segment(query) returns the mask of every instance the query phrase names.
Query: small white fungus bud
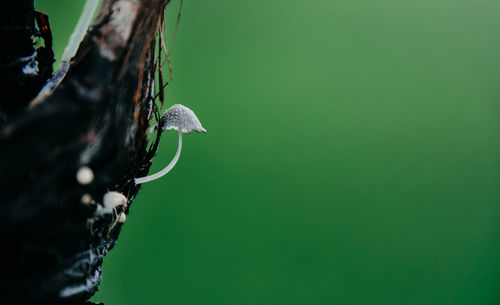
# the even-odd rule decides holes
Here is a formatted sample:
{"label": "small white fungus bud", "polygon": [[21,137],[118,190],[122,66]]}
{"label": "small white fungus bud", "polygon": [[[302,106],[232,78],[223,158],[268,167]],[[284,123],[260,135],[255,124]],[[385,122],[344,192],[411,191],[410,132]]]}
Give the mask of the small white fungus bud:
{"label": "small white fungus bud", "polygon": [[84,167],[79,168],[76,174],[76,178],[79,184],[85,185],[89,184],[93,181],[94,177],[93,171],[88,167],[86,166],[82,166]]}
{"label": "small white fungus bud", "polygon": [[123,212],[119,215],[118,220],[119,223],[124,223],[126,220],[126,216],[124,212]]}
{"label": "small white fungus bud", "polygon": [[111,191],[106,193],[103,197],[103,204],[105,209],[110,211],[115,208],[121,205],[123,205],[127,202],[127,198],[122,194],[118,192],[114,191]]}
{"label": "small white fungus bud", "polygon": [[112,214],[114,209],[119,206],[121,205],[125,205],[127,203],[128,199],[122,194],[118,192],[114,191],[111,191],[106,193],[103,197],[102,203],[103,207],[99,206],[98,205],[97,214],[101,215],[108,214]]}
{"label": "small white fungus bud", "polygon": [[92,199],[91,195],[86,193],[87,194],[84,194],[81,198],[81,203],[85,205],[89,205],[90,204]]}

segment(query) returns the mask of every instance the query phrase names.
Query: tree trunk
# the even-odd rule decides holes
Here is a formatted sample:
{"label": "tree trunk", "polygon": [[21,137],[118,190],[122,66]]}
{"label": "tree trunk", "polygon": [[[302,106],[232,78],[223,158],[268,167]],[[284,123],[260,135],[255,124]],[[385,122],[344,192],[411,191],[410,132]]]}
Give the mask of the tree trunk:
{"label": "tree trunk", "polygon": [[[16,1],[3,10],[10,17],[2,21],[2,30],[12,39],[0,47],[0,76],[4,97],[0,105],[0,242],[6,256],[2,261],[1,296],[2,304],[82,304],[97,291],[101,278],[101,267],[104,255],[112,248],[118,237],[122,223],[117,221],[121,212],[127,213],[139,187],[134,184],[133,178],[147,175],[160,135],[148,147],[147,132],[151,119],[157,112],[152,96],[155,68],[155,51],[156,37],[168,0],[104,0],[95,20],[71,61],[68,72],[56,89],[49,94],[33,100],[52,73],[51,42],[39,23],[40,33],[35,30],[34,21],[33,0]],[[118,206],[112,213],[101,213],[104,193],[115,190],[128,198],[127,204]],[[32,39],[35,34],[45,36],[45,49],[34,49]],[[94,178],[77,179],[77,171],[89,167]],[[37,69],[31,71],[25,67],[34,63]]]}

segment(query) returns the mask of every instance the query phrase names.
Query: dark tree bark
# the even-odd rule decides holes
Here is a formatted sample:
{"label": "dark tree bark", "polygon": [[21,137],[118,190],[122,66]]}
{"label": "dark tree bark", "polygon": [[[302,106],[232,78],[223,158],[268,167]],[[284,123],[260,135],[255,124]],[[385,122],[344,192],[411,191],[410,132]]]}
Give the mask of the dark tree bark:
{"label": "dark tree bark", "polygon": [[[8,100],[4,98],[0,104],[0,241],[5,257],[1,262],[0,296],[2,304],[82,304],[97,291],[101,278],[101,267],[104,256],[116,243],[122,224],[116,221],[116,214],[99,214],[103,196],[108,191],[118,191],[128,198],[127,204],[117,208],[116,213],[127,212],[139,189],[132,178],[147,175],[160,135],[148,147],[147,130],[155,111],[151,85],[154,78],[155,44],[159,26],[168,0],[104,0],[96,18],[71,62],[68,73],[53,92],[36,103],[32,101],[47,79],[48,50],[34,50],[32,35],[43,35],[35,30],[34,21],[33,0],[23,0],[9,6],[12,19],[2,21],[2,30],[12,40],[0,47],[0,79],[4,96],[11,91],[13,98]],[[76,178],[76,173],[83,165],[91,168],[95,177],[90,184],[80,184]],[[27,75],[22,67],[28,64],[26,60],[37,60],[38,68],[36,75]]]}
{"label": "dark tree bark", "polygon": [[[52,49],[52,37],[45,35],[45,46],[35,50],[33,43],[33,38],[43,36],[35,29],[35,12],[33,6],[33,0],[19,0],[5,3],[0,11],[0,30],[2,42],[0,48],[0,89],[3,94],[4,98],[0,99],[0,123],[4,122],[9,114],[16,114],[24,108],[39,91],[44,83],[52,75],[52,65],[54,61]],[[45,21],[42,13],[38,21]],[[46,31],[43,33],[50,33],[50,28]]]}

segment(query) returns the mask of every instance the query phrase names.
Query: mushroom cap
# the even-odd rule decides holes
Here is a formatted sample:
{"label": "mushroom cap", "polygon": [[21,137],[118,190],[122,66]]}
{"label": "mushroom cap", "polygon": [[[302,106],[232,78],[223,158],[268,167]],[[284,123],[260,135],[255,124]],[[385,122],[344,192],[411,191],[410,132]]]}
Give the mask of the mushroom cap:
{"label": "mushroom cap", "polygon": [[[175,104],[166,110],[160,119],[159,126],[164,130],[169,130],[173,129],[179,131],[183,133],[189,133],[194,130],[198,132],[202,132],[206,133],[206,129],[203,128],[199,120],[195,114],[192,110],[184,106],[179,104]],[[158,128],[156,124],[151,130]]]}
{"label": "mushroom cap", "polygon": [[79,168],[76,174],[76,178],[79,183],[83,185],[85,185],[89,184],[93,181],[94,177],[93,171],[88,167],[87,166],[83,166]]}
{"label": "mushroom cap", "polygon": [[122,194],[118,192],[114,191],[111,191],[106,193],[103,197],[103,204],[106,209],[111,211],[112,209],[116,207],[124,204],[127,203],[127,198]]}
{"label": "mushroom cap", "polygon": [[113,213],[114,208],[118,207],[118,206],[126,204],[128,200],[124,195],[118,192],[114,191],[111,191],[106,193],[103,197],[102,208],[99,204],[96,213],[99,215],[109,214]]}

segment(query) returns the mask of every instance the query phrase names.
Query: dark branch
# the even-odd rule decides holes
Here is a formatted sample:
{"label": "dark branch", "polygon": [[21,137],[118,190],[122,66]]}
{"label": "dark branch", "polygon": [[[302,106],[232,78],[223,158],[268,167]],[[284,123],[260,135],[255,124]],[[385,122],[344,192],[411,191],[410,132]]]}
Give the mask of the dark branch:
{"label": "dark branch", "polygon": [[[4,102],[1,110],[11,109],[7,105],[15,105],[16,112],[4,112],[4,121],[0,123],[0,183],[2,190],[0,205],[0,241],[6,254],[0,286],[2,290],[2,301],[8,304],[81,304],[96,292],[101,278],[101,267],[104,255],[114,246],[122,225],[116,221],[116,216],[123,211],[127,212],[138,190],[132,178],[146,175],[158,143],[153,143],[148,151],[147,130],[155,111],[151,89],[154,77],[155,46],[158,24],[168,0],[104,0],[95,21],[71,62],[68,73],[59,86],[49,96],[37,103],[26,107],[27,101],[22,99]],[[1,59],[3,64],[16,63],[22,55],[30,53],[34,46],[25,40],[33,30],[33,6],[22,0],[27,17],[22,24],[23,43],[27,45],[23,52],[3,49]],[[103,195],[109,191],[118,191],[128,198],[127,204],[116,209],[116,214],[102,214],[95,212],[101,207]],[[90,184],[82,185],[74,177],[81,166],[90,166],[95,176]],[[18,80],[26,76],[21,73],[13,83],[19,91],[25,90],[27,82]],[[31,100],[42,87],[38,84],[36,92],[27,92],[22,98]],[[5,69],[0,72],[5,79],[13,71]]]}

